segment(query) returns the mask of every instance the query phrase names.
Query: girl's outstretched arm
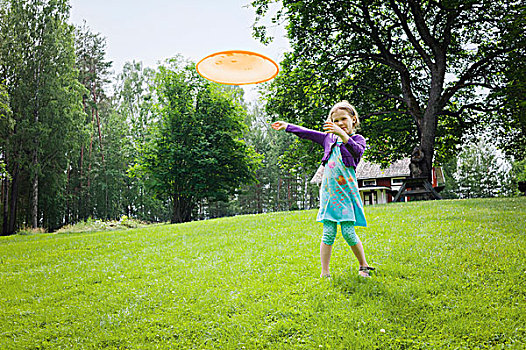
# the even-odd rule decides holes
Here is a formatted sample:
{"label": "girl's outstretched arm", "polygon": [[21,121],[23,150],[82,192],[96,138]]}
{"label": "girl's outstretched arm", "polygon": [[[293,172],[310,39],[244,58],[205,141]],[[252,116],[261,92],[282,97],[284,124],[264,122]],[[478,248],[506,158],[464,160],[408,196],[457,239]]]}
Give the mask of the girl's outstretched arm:
{"label": "girl's outstretched arm", "polygon": [[278,121],[271,124],[272,128],[276,130],[281,130],[285,129],[288,132],[290,132],[298,136],[298,137],[308,139],[317,143],[323,146],[324,139],[328,135],[325,133],[313,130],[292,124],[281,121]]}

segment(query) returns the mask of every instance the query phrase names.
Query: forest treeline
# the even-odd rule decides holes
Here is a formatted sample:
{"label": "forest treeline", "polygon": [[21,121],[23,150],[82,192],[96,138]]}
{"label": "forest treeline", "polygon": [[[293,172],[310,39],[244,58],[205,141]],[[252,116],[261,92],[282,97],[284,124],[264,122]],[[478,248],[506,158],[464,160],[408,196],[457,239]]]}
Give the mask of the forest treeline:
{"label": "forest treeline", "polygon": [[[318,188],[308,182],[319,165],[319,149],[286,133],[270,132],[268,121],[278,118],[316,128],[320,127],[331,104],[343,98],[354,101],[362,113],[362,131],[370,145],[365,158],[385,164],[409,155],[413,148],[423,141],[431,151],[424,170],[433,162],[448,164],[450,180],[449,196],[471,197],[512,194],[514,181],[526,177],[524,124],[524,59],[524,34],[516,12],[525,10],[515,2],[503,6],[485,3],[479,8],[489,14],[473,21],[461,11],[478,10],[477,0],[457,9],[441,2],[429,15],[435,31],[448,30],[453,51],[446,54],[452,71],[469,73],[452,86],[437,85],[426,74],[435,69],[429,52],[440,53],[446,45],[430,40],[436,47],[422,48],[412,35],[420,13],[416,2],[404,3],[388,2],[394,9],[372,3],[366,10],[349,3],[349,11],[368,11],[397,30],[378,34],[364,47],[364,37],[375,33],[368,26],[354,32],[363,37],[342,41],[345,30],[313,22],[340,12],[325,13],[325,2],[317,1],[305,5],[283,2],[284,10],[277,15],[293,19],[288,28],[293,49],[281,63],[282,71],[274,81],[262,87],[264,103],[246,103],[241,87],[214,84],[198,76],[193,64],[180,55],[166,60],[154,68],[145,67],[139,62],[129,62],[115,75],[107,58],[104,34],[92,32],[86,23],[81,26],[68,25],[70,6],[67,0],[41,1],[0,0],[0,222],[2,235],[12,234],[24,227],[52,229],[90,219],[117,219],[123,215],[151,222],[180,222],[230,215],[317,207]],[[492,175],[495,180],[478,180],[467,188],[468,180],[488,173],[486,163],[495,159],[488,155],[479,166],[466,166],[478,151],[459,153],[466,135],[475,135],[479,125],[488,125],[488,115],[495,124],[495,144],[516,157],[512,173]],[[504,48],[491,48],[490,39],[478,34],[486,24],[500,26]],[[328,55],[329,50],[315,45],[337,39],[350,47],[331,45],[346,52],[361,52],[358,56]],[[461,48],[469,43],[462,26],[472,26],[473,38],[482,50],[473,54]],[[487,100],[497,101],[486,106],[476,91],[479,85],[488,89]],[[446,96],[438,107],[425,99],[428,93]],[[259,17],[264,15],[266,0],[253,1]],[[409,18],[397,14],[415,12],[416,23],[403,22]],[[256,26],[255,36],[266,40],[264,28]],[[374,50],[384,42],[389,45],[379,54]],[[313,27],[340,32],[311,31]],[[364,26],[376,24],[364,17]],[[463,176],[476,167],[476,175]],[[506,192],[499,189],[502,183],[508,184]],[[399,46],[400,54],[388,52]],[[424,125],[435,126],[424,133]],[[381,65],[396,62],[395,68]],[[406,75],[397,76],[401,66]],[[414,57],[424,56],[424,64]],[[436,85],[436,93],[428,89]],[[413,72],[418,79],[411,81]]]}
{"label": "forest treeline", "polygon": [[150,222],[167,221],[178,222],[237,214],[312,207],[315,199],[306,175],[279,166],[282,156],[294,142],[289,136],[270,133],[261,107],[247,105],[243,99],[243,90],[238,87],[225,87],[208,82],[196,74],[192,63],[179,56],[168,60],[155,69],[144,68],[141,63],[129,62],[117,76],[111,73],[112,64],[107,60],[105,39],[101,34],[93,33],[86,24],[76,27],[68,24],[69,1],[12,1],[0,2],[0,98],[1,118],[0,167],[1,183],[0,222],[3,235],[11,234],[23,227],[42,227],[49,230],[88,219],[116,219],[123,215]]}

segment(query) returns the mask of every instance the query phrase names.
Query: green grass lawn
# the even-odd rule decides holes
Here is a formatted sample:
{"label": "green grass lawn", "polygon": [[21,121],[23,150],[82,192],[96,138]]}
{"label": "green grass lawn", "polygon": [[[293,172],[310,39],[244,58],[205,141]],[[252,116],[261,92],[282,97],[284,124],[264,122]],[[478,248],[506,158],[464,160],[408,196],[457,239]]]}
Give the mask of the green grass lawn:
{"label": "green grass lawn", "polygon": [[358,278],[356,260],[340,234],[335,244],[331,264],[333,279],[319,279],[319,244],[322,226],[315,222],[316,210],[237,217],[175,225],[161,225],[122,231],[26,235],[0,238],[0,349],[295,349],[453,349],[502,348],[523,349],[526,345],[526,198],[417,202],[366,207],[369,228],[356,228],[365,248],[369,263],[377,267],[377,274],[370,279]]}

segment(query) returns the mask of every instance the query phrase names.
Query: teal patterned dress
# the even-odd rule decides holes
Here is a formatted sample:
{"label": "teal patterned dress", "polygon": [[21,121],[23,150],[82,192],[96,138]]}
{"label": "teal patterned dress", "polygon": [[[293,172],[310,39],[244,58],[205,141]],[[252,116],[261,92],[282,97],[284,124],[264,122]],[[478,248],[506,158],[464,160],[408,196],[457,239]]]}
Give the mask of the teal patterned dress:
{"label": "teal patterned dress", "polygon": [[324,174],[320,191],[320,208],[317,218],[317,222],[331,221],[340,224],[345,221],[354,222],[354,226],[367,226],[366,219],[363,208],[363,204],[360,197],[355,171],[354,167],[346,167],[342,160],[339,141],[332,149],[330,157],[325,166]]}

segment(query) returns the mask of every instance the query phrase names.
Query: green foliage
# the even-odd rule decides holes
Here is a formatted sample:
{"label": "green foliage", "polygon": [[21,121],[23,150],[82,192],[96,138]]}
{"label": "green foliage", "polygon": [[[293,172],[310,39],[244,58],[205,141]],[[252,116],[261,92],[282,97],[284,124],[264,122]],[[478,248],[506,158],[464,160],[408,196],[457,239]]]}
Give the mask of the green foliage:
{"label": "green foliage", "polygon": [[[9,115],[10,117],[11,111],[11,110],[9,106],[9,98],[6,87],[5,86],[1,81],[0,83],[0,122],[4,123],[4,119],[7,119]],[[2,127],[2,130],[4,130],[4,127]]]}
{"label": "green foliage", "polygon": [[[155,74],[154,70],[147,68],[143,68],[142,63],[133,61],[125,64],[122,72],[118,77],[114,95],[116,111],[121,117],[123,125],[126,129],[121,139],[119,153],[122,158],[122,163],[125,168],[119,175],[124,175],[135,163],[136,159],[143,156],[143,150],[146,144],[151,138],[151,128],[156,117],[154,113],[154,86],[153,82]],[[123,207],[128,216],[137,217],[142,220],[153,221],[168,221],[170,216],[169,203],[149,194],[146,184],[150,181],[148,176],[139,177],[129,173],[124,180],[125,186],[122,195],[124,199]]]}
{"label": "green foliage", "polygon": [[[85,110],[89,115],[92,109],[96,109],[97,102],[105,97],[104,85],[109,82],[109,73],[112,63],[106,60],[106,40],[102,34],[98,33],[93,33],[89,27],[84,22],[84,26],[80,26],[75,29],[75,42],[77,66],[79,70],[79,80],[86,88],[83,98],[85,105]],[[90,104],[91,109],[85,104]]]}
{"label": "green foliage", "polygon": [[499,146],[509,155],[521,160],[526,159],[526,63],[524,59],[526,55],[526,36],[524,29],[526,26],[526,6],[523,4],[516,7],[516,10],[509,12],[499,24],[501,30],[506,33],[503,41],[510,42],[518,42],[518,49],[511,53],[503,65],[502,70],[499,75],[505,80],[505,86],[500,90],[494,92],[491,97],[498,101],[500,108],[490,115],[489,124],[499,124],[498,128],[492,128],[492,132],[498,136]]}
{"label": "green foliage", "polygon": [[503,196],[512,194],[509,162],[501,156],[498,156],[496,148],[486,138],[479,138],[475,142],[467,143],[455,158],[456,164],[450,164],[446,167],[450,175],[445,183],[450,182],[446,190],[454,193],[461,198],[473,198]]}
{"label": "green foliage", "polygon": [[[69,6],[65,0],[55,1],[27,1],[11,0],[0,3],[0,37],[0,61],[3,65],[0,80],[5,82],[9,98],[9,106],[11,113],[10,127],[2,130],[2,150],[11,180],[4,185],[10,188],[8,197],[0,204],[9,203],[10,210],[7,216],[3,215],[4,222],[12,222],[4,233],[14,233],[16,224],[22,226],[27,217],[32,217],[34,223],[54,228],[63,217],[63,210],[65,206],[64,191],[67,171],[72,154],[78,146],[77,136],[82,128],[80,98],[83,90],[77,79],[77,72],[75,68],[75,57],[73,28],[67,22],[69,15]],[[57,210],[53,214],[48,208]],[[41,192],[34,191],[37,187]]]}
{"label": "green foliage", "polygon": [[459,198],[458,190],[459,188],[459,184],[455,176],[458,170],[458,157],[454,157],[450,158],[447,162],[442,165],[442,169],[445,179],[445,185],[444,189],[440,193],[441,197],[445,199],[455,199]]}
{"label": "green foliage", "polygon": [[526,160],[521,160],[523,161],[517,161],[513,163],[512,168],[512,172],[514,176],[514,178],[517,182],[522,181],[526,181]]}
{"label": "green foliage", "polygon": [[9,175],[7,171],[4,157],[4,150],[6,146],[6,141],[8,134],[12,132],[13,125],[13,120],[11,117],[11,111],[9,105],[9,98],[6,87],[0,82],[0,141],[0,160],[0,180],[8,179]]}
{"label": "green foliage", "polygon": [[[78,80],[83,85],[82,104],[84,114],[82,115],[83,130],[77,135],[77,139],[80,144],[78,151],[74,153],[74,159],[71,163],[69,186],[70,207],[67,222],[73,222],[93,217],[108,219],[123,212],[120,203],[112,203],[112,196],[121,197],[121,193],[112,192],[115,182],[110,178],[115,168],[123,168],[122,161],[116,158],[121,157],[117,149],[104,149],[104,143],[123,136],[123,129],[118,116],[114,116],[113,105],[106,95],[104,87],[109,81],[109,70],[111,66],[111,62],[106,61],[106,46],[105,39],[100,33],[93,33],[86,24],[75,28],[75,43],[76,65],[78,72]],[[118,183],[122,175],[115,179]],[[108,157],[113,158],[108,162]],[[110,162],[115,159],[115,163]]]}
{"label": "green foliage", "polygon": [[[356,106],[363,119],[362,131],[370,147],[366,155],[371,160],[385,164],[408,156],[416,145],[423,147],[426,168],[429,172],[432,162],[443,163],[454,155],[455,146],[461,143],[463,135],[478,131],[480,121],[486,116],[506,129],[515,118],[511,112],[503,113],[498,119],[493,118],[495,111],[502,103],[487,93],[501,91],[507,84],[510,88],[522,84],[523,79],[512,74],[520,69],[512,68],[512,60],[522,61],[524,47],[523,36],[524,6],[518,1],[450,1],[428,2],[402,1],[296,1],[282,0],[282,8],[273,18],[273,23],[286,21],[288,34],[293,51],[286,54],[279,76],[269,85],[267,109],[273,116],[320,130],[327,111],[334,102],[346,99]],[[273,0],[256,0],[251,3],[257,14],[254,36],[264,41],[268,40],[267,32],[258,25],[266,15]],[[523,100],[524,94],[518,92],[515,100]]]}
{"label": "green foliage", "polygon": [[526,160],[521,160],[523,161],[516,161],[512,163],[512,168],[510,172],[512,191],[516,194],[524,195],[524,192],[520,192],[519,187],[519,182],[526,182]]}
{"label": "green foliage", "polygon": [[[232,214],[247,213],[260,213],[272,211],[300,209],[310,209],[317,205],[316,201],[319,190],[317,186],[309,183],[310,179],[315,172],[319,164],[322,148],[314,145],[310,142],[301,142],[294,136],[288,133],[276,131],[270,128],[268,115],[264,112],[264,107],[256,105],[248,114],[245,121],[247,128],[244,134],[244,138],[249,145],[253,147],[255,151],[263,157],[261,165],[256,172],[256,183],[242,186],[237,196],[229,202],[237,204]],[[305,156],[307,153],[300,151],[305,148],[318,155],[318,158]]]}
{"label": "green foliage", "polygon": [[316,211],[294,212],[244,216],[166,226],[155,226],[123,231],[15,236],[0,239],[0,269],[3,279],[0,289],[0,348],[7,349],[50,348],[211,349],[419,349],[524,348],[526,343],[524,269],[526,261],[526,198],[401,203],[366,207],[369,227],[357,232],[364,244],[369,262],[377,267],[377,273],[368,281],[357,277],[358,263],[340,235],[336,240],[331,261],[333,280],[319,279],[319,245],[321,226],[315,222]]}
{"label": "green foliage", "polygon": [[152,132],[153,137],[145,146],[135,170],[136,174],[147,174],[150,180],[149,185],[159,197],[172,200],[173,209],[172,222],[184,222],[190,220],[198,202],[203,199],[224,201],[241,184],[252,180],[257,158],[252,149],[241,140],[245,110],[235,101],[235,97],[217,85],[207,82],[198,76],[193,65],[178,58],[167,60],[166,65],[160,66],[156,78],[156,99],[155,112],[159,119]]}

